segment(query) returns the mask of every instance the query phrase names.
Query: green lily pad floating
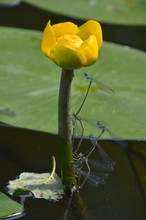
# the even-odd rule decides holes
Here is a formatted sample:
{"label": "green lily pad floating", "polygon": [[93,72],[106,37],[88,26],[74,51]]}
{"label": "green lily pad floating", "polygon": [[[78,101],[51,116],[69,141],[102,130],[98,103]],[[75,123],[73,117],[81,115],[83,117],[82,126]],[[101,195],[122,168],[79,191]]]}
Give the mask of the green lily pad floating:
{"label": "green lily pad floating", "polygon": [[[1,46],[0,55],[1,59],[0,66],[0,121],[31,129],[57,133],[58,92],[61,73],[61,69],[43,55],[40,48],[42,36],[42,32],[23,30],[10,28],[0,28],[0,38]],[[76,70],[72,90],[72,112],[76,113],[84,97],[89,82],[85,78],[83,73],[86,72],[95,78],[113,89],[116,93],[112,94],[107,94],[99,87],[94,84],[89,94],[88,98],[79,115],[81,117],[88,119],[89,123],[84,122],[85,131],[84,135],[88,135],[92,133],[98,136],[96,126],[92,126],[92,120],[100,120],[106,123],[108,127],[112,132],[114,137],[131,138],[145,138],[146,122],[145,114],[146,110],[146,76],[145,72],[146,66],[146,53],[126,47],[104,42],[103,47],[101,50],[98,61],[92,66]],[[107,132],[104,137],[108,137]]]}
{"label": "green lily pad floating", "polygon": [[7,196],[1,192],[0,193],[0,217],[4,217],[10,215],[11,215],[22,212],[23,210],[23,209],[22,205],[12,200]]}
{"label": "green lily pad floating", "polygon": [[46,10],[47,10],[65,15],[82,19],[96,19],[102,22],[118,24],[145,25],[146,23],[146,1],[144,0],[104,0],[100,1],[96,0],[73,0],[75,1],[69,0],[61,0],[56,3],[57,2],[53,0],[47,1],[49,0],[25,0],[25,2],[30,3],[38,7],[40,7]]}

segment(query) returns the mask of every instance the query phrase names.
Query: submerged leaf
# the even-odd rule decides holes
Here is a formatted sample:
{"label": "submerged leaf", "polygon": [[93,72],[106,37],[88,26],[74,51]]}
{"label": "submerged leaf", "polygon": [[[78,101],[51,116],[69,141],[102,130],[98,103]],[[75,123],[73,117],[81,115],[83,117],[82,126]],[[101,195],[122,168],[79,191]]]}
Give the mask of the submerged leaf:
{"label": "submerged leaf", "polygon": [[61,180],[57,174],[55,172],[52,177],[50,173],[44,173],[40,174],[34,173],[29,173],[25,172],[20,174],[19,179],[13,180],[14,181],[9,181],[9,183],[8,187],[9,191],[8,191],[11,195],[18,189],[28,190],[32,192],[36,198],[43,198],[45,199],[57,201],[62,198],[63,194],[64,194],[63,190],[63,186]]}

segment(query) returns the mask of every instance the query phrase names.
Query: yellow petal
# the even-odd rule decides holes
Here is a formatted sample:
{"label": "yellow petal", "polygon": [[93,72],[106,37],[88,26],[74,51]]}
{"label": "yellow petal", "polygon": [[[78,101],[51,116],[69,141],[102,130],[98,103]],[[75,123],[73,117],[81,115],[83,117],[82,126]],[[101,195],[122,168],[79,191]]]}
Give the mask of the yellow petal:
{"label": "yellow petal", "polygon": [[55,34],[50,23],[50,21],[49,21],[46,26],[45,30],[44,31],[43,40],[42,38],[42,43],[41,47],[44,54],[49,57],[50,56],[50,52],[52,48],[56,45],[56,39]]}
{"label": "yellow petal", "polygon": [[90,20],[88,21],[79,27],[79,34],[78,34],[81,39],[86,40],[89,36],[93,34],[94,35],[96,36],[99,48],[99,49],[101,48],[103,39],[101,38],[103,38],[102,35],[102,30],[100,25],[97,21],[93,20]]}
{"label": "yellow petal", "polygon": [[96,35],[92,35],[86,40],[85,40],[80,48],[80,52],[86,56],[86,64],[85,62],[84,66],[88,66],[92,64],[97,60],[98,56],[98,45],[97,40],[95,36]]}
{"label": "yellow petal", "polygon": [[76,34],[74,35],[78,34],[79,30],[78,26],[71,22],[63,22],[65,23],[61,23],[53,25],[52,28],[55,33],[55,35],[57,38],[67,34]]}
{"label": "yellow petal", "polygon": [[65,35],[57,39],[57,44],[60,44],[72,49],[79,49],[81,45],[83,42],[81,38],[79,36],[75,35]]}
{"label": "yellow petal", "polygon": [[50,56],[51,54],[51,59],[59,66],[65,69],[76,69],[82,67],[86,62],[86,58],[84,54],[79,51],[69,48],[64,45],[57,44],[53,51],[52,49]]}

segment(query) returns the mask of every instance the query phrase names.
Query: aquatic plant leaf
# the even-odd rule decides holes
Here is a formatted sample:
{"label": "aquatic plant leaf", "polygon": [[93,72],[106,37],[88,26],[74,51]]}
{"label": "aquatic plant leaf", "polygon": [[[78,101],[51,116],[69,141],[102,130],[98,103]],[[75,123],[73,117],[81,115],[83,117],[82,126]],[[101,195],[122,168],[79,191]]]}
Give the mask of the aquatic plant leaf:
{"label": "aquatic plant leaf", "polygon": [[3,217],[17,213],[19,213],[23,211],[23,206],[20,204],[12,200],[7,196],[1,192],[0,193],[0,217]]}
{"label": "aquatic plant leaf", "polygon": [[63,190],[63,186],[61,180],[57,174],[55,172],[51,178],[50,177],[51,173],[43,173],[39,174],[35,173],[25,173],[25,172],[20,174],[19,178],[15,180],[9,181],[8,189],[8,193],[12,195],[15,191],[15,190],[19,189],[31,191],[36,198],[44,198],[44,199],[57,201],[62,198],[63,194],[64,194]]}
{"label": "aquatic plant leaf", "polygon": [[146,24],[146,2],[143,0],[104,0],[100,1],[96,0],[79,0],[81,1],[76,0],[72,1],[73,0],[61,0],[57,2],[57,8],[56,5],[56,1],[50,0],[40,0],[42,1],[36,0],[25,0],[25,2],[30,3],[38,7],[49,10],[49,11],[59,13],[67,16],[76,17],[82,19],[94,19],[99,20],[103,22],[118,24],[135,24],[133,25],[139,24],[143,25]]}
{"label": "aquatic plant leaf", "polygon": [[[17,126],[38,130],[57,133],[58,94],[61,69],[52,62],[45,58],[40,48],[42,37],[42,33],[36,31],[22,30],[10,28],[0,28],[0,35],[1,48],[0,53],[1,60],[0,65],[0,121]],[[76,113],[84,97],[89,83],[84,76],[85,72],[114,90],[115,94],[108,94],[93,82],[86,102],[78,116],[85,118],[107,122],[108,127],[115,137],[126,138],[145,138],[146,122],[145,114],[146,110],[146,79],[145,68],[146,70],[146,53],[126,47],[110,43],[104,42],[99,59],[95,64],[90,67],[78,69],[75,73],[72,90],[72,112]],[[85,128],[84,135],[86,136],[92,133],[96,136],[97,128],[89,124],[83,122]],[[106,131],[103,137],[109,137]]]}

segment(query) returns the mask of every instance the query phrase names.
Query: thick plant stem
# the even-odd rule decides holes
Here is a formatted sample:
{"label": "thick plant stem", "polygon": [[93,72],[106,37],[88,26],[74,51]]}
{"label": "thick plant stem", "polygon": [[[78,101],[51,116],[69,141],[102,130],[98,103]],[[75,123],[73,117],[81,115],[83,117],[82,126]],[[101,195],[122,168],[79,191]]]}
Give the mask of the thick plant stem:
{"label": "thick plant stem", "polygon": [[72,70],[63,69],[62,72],[60,84],[59,96],[58,109],[58,134],[60,138],[60,155],[62,174],[62,178],[64,183],[71,189],[76,183],[74,168],[73,162],[72,143],[71,125],[70,106],[70,97],[72,80],[74,75]]}
{"label": "thick plant stem", "polygon": [[72,138],[72,131],[71,127],[72,127],[71,123],[70,106],[70,97],[72,80],[74,75],[73,70],[69,70],[63,69],[62,72],[60,84],[59,96],[58,109],[58,134],[60,138],[60,157],[62,173],[62,179],[64,183],[67,187],[70,192],[71,196],[71,204],[70,204],[74,214],[78,220],[89,220],[86,211],[79,192],[80,191],[72,192],[72,187],[76,185],[76,181],[74,167],[73,159]]}

